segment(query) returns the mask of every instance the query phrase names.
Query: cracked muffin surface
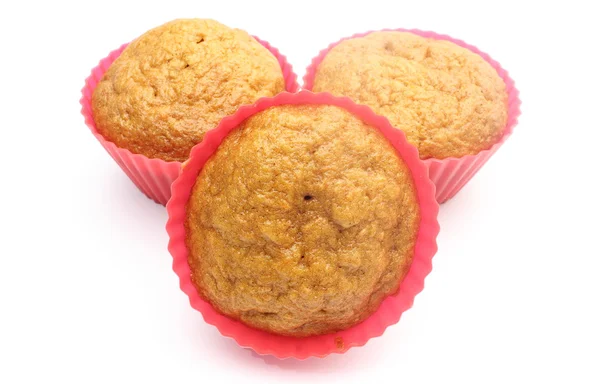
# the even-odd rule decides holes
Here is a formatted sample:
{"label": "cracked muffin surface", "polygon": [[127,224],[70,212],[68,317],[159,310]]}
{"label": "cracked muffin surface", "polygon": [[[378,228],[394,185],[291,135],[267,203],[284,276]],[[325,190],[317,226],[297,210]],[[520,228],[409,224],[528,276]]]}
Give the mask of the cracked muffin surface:
{"label": "cracked muffin surface", "polygon": [[368,105],[377,113],[386,116],[395,127],[403,131],[410,143],[418,147],[421,159],[456,157],[475,154],[492,146],[502,137],[507,121],[507,96],[504,82],[493,67],[477,54],[448,41],[426,38],[411,33],[390,31],[370,33],[366,36],[343,41],[331,49],[317,68],[313,88],[314,92],[329,92],[339,96],[348,96],[358,103]]}
{"label": "cracked muffin surface", "polygon": [[132,42],[112,64],[96,87],[92,99],[93,116],[98,130],[103,136],[118,146],[151,158],[159,158],[166,161],[185,161],[192,146],[201,141],[205,132],[217,126],[222,118],[233,113],[240,105],[252,103],[261,97],[275,95],[285,90],[283,75],[277,59],[264,47],[245,31],[230,28],[213,20],[201,19],[182,19],[169,22],[147,32]]}
{"label": "cracked muffin surface", "polygon": [[342,108],[323,105],[287,105],[269,108],[250,117],[228,135],[200,172],[186,206],[186,242],[192,280],[200,295],[221,313],[241,321],[247,325],[274,333],[298,337],[328,333],[348,328],[363,320],[376,310],[384,298],[396,292],[412,261],[420,220],[420,212],[412,175],[393,147],[381,133]]}

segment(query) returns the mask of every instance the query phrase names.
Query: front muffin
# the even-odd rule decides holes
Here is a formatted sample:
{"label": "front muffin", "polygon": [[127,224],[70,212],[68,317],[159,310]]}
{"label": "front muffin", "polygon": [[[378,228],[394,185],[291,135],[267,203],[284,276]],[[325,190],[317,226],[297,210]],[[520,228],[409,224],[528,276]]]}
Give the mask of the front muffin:
{"label": "front muffin", "polygon": [[385,297],[396,292],[411,264],[420,220],[420,212],[413,179],[406,165],[378,130],[366,124],[342,108],[331,106],[288,105],[269,108],[249,118],[226,137],[215,154],[206,163],[196,181],[186,208],[186,225],[188,257],[193,282],[198,292],[220,312],[253,327],[282,335],[305,336],[334,332],[353,326],[373,313]]}
{"label": "front muffin", "polygon": [[368,105],[376,112],[387,117],[394,127],[403,130],[411,144],[417,146],[422,159],[434,158],[441,159],[475,154],[492,146],[502,137],[507,121],[507,96],[504,83],[493,67],[480,56],[449,41],[425,38],[411,33],[390,31],[371,33],[363,37],[343,41],[331,49],[317,68],[313,88],[315,92],[327,91],[335,95],[348,96],[358,103]]}
{"label": "front muffin", "polygon": [[106,138],[118,146],[151,158],[157,158],[167,161],[185,161],[193,145],[201,141],[205,132],[217,126],[222,118],[234,112],[240,105],[252,103],[261,97],[275,95],[285,89],[283,75],[276,58],[264,47],[244,31],[227,27],[213,20],[185,19],[170,22],[149,31],[131,43],[110,67],[95,89],[92,100],[93,115],[98,131]]}

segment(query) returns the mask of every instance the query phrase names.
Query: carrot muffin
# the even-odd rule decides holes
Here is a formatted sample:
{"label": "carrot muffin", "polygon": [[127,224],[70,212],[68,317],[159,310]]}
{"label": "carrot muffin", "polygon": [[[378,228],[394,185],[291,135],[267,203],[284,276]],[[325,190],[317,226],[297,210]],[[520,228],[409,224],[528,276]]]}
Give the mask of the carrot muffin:
{"label": "carrot muffin", "polygon": [[380,131],[368,125],[344,109],[325,105],[287,105],[269,108],[249,118],[229,134],[198,175],[186,208],[186,241],[192,280],[200,295],[222,313],[252,327],[278,334],[298,337],[328,333],[348,328],[362,321],[376,310],[384,298],[395,293],[411,264],[420,221],[420,212],[414,183],[409,169]]}
{"label": "carrot muffin", "polygon": [[368,105],[376,112],[387,117],[393,126],[404,131],[410,143],[418,147],[421,159],[456,157],[475,154],[492,146],[502,137],[507,121],[507,96],[504,83],[493,67],[478,55],[449,41],[425,38],[411,33],[390,31],[371,33],[364,37],[346,40],[331,49],[317,68],[313,88],[315,92],[325,91],[340,96],[348,96],[358,103]]}
{"label": "carrot muffin", "polygon": [[196,19],[173,20],[147,32],[130,44],[110,67],[95,89],[92,100],[93,115],[98,130],[104,137],[118,146],[151,158],[157,158],[167,161],[185,161],[193,145],[201,141],[205,132],[217,126],[223,117],[233,113],[240,105],[251,103],[261,97],[275,95],[285,89],[283,75],[277,60],[270,52],[246,32],[238,29],[233,29],[212,20]]}

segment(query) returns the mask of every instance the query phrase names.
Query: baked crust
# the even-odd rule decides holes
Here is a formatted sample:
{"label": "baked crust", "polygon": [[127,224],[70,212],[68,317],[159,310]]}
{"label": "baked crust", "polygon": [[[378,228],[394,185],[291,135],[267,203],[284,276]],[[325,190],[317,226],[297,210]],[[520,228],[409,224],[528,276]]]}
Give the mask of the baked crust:
{"label": "baked crust", "polygon": [[416,190],[409,169],[381,133],[342,108],[322,105],[289,105],[270,108],[249,118],[226,137],[214,155],[208,160],[197,179],[186,207],[186,223],[188,258],[193,282],[201,296],[222,313],[253,327],[282,335],[304,336],[328,333],[347,328],[363,320],[377,309],[384,298],[396,292],[411,264],[420,220]]}
{"label": "baked crust", "polygon": [[172,21],[147,32],[130,44],[109,68],[95,89],[92,100],[93,115],[99,132],[118,146],[151,158],[159,158],[166,161],[185,161],[193,145],[201,141],[205,132],[217,126],[222,118],[233,113],[240,105],[252,103],[261,97],[274,95],[285,90],[283,75],[277,60],[272,54],[245,31],[230,28],[212,20],[196,19],[183,19]]}
{"label": "baked crust", "polygon": [[371,33],[364,37],[345,40],[331,49],[317,68],[313,89],[316,93],[324,91],[340,96],[348,96],[358,103],[368,105],[377,113],[386,116],[395,127],[404,131],[410,143],[418,147],[421,159],[456,157],[475,154],[492,146],[502,137],[507,121],[507,96],[504,83],[493,67],[478,55],[449,41],[425,38],[411,33],[390,31]]}

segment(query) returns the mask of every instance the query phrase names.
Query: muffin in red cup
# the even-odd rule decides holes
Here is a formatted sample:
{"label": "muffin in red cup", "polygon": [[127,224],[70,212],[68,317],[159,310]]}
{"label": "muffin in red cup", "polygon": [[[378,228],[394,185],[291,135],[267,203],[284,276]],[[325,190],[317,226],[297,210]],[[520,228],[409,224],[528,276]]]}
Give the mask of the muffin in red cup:
{"label": "muffin in red cup", "polygon": [[376,112],[388,118],[393,126],[405,132],[409,141],[419,149],[420,157],[428,164],[430,175],[437,188],[436,196],[440,203],[454,196],[509,136],[519,113],[518,93],[507,73],[487,55],[461,41],[429,32],[397,29],[372,32],[353,36],[331,45],[314,59],[304,78],[306,88],[318,92],[330,92],[336,95],[349,97],[358,103],[368,105]]}
{"label": "muffin in red cup", "polygon": [[350,99],[308,92],[295,94],[283,93],[273,98],[264,98],[226,118],[195,147],[180,176],[173,185],[173,196],[167,206],[169,217],[167,228],[170,238],[169,249],[174,258],[174,269],[193,307],[202,312],[206,321],[216,326],[223,335],[234,338],[240,345],[254,349],[259,354],[303,358],[343,352],[383,333],[386,327],[398,321],[401,313],[410,307],[431,267],[431,259],[436,250],[435,239],[439,228],[436,219],[438,209],[432,184],[415,148],[408,144],[402,132],[392,128],[386,119],[373,113],[368,107],[355,105]]}
{"label": "muffin in red cup", "polygon": [[251,103],[264,96],[272,96],[286,90],[294,92],[297,88],[296,78],[285,58],[267,43],[248,35],[245,31],[230,28],[212,20],[196,19],[182,19],[172,21],[147,32],[131,43],[122,47],[104,59],[87,80],[81,101],[86,122],[100,142],[137,186],[149,197],[164,205],[170,196],[170,185],[180,172],[181,164],[187,157],[192,146],[201,141],[205,132],[215,127],[222,118],[233,113],[239,106]]}

